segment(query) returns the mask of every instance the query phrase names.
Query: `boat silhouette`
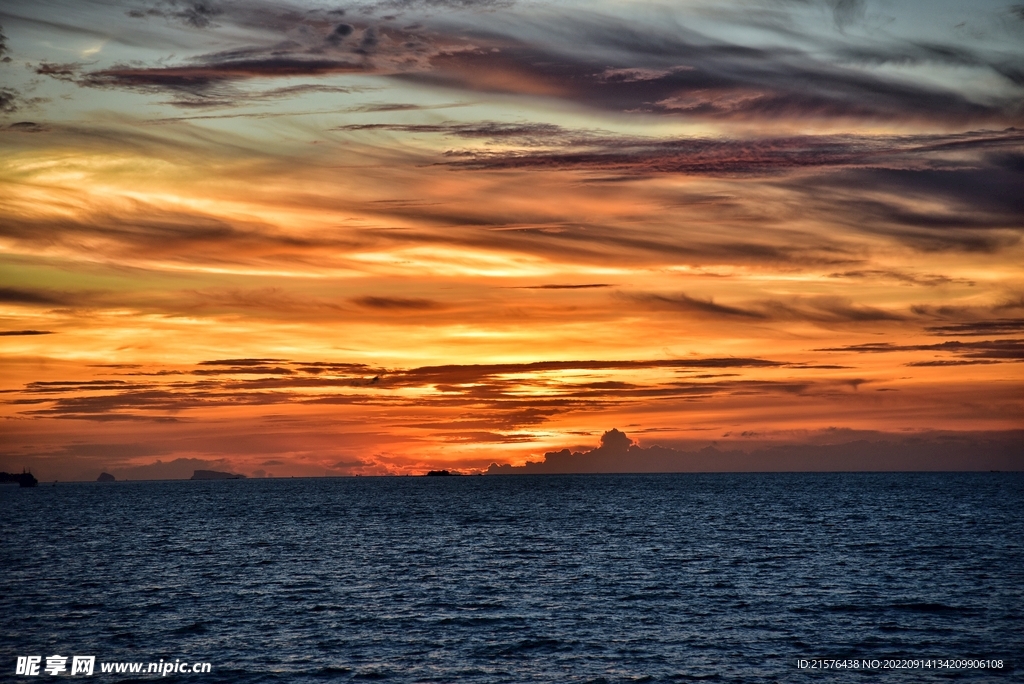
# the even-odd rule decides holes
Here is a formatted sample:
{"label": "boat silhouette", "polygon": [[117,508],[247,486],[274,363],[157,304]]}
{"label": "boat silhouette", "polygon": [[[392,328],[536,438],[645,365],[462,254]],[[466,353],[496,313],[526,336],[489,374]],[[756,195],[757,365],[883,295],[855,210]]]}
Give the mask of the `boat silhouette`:
{"label": "boat silhouette", "polygon": [[36,487],[39,481],[29,472],[23,470],[23,473],[19,474],[12,473],[0,472],[0,483],[12,483],[17,482],[20,487]]}

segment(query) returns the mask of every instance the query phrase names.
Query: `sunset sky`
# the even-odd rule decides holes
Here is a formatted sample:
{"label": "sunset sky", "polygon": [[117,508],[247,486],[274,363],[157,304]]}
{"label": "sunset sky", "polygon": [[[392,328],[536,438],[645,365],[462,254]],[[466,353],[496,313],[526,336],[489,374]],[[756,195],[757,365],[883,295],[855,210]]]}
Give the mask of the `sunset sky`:
{"label": "sunset sky", "polygon": [[470,472],[543,459],[546,451],[591,449],[614,427],[645,448],[755,450],[775,445],[982,438],[1024,446],[1024,6],[1003,1],[723,0],[542,2],[439,0],[336,3],[5,0],[0,12],[0,469],[55,479],[186,477],[201,466],[261,476],[421,473],[440,466]]}

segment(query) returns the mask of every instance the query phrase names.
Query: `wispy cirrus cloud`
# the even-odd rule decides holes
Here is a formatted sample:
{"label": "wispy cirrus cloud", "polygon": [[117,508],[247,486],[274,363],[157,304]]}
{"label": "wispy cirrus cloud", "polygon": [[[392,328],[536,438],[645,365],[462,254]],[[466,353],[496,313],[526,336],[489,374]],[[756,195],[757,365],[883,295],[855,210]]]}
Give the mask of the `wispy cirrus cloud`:
{"label": "wispy cirrus cloud", "polygon": [[568,284],[559,284],[552,283],[546,284],[526,286],[519,286],[515,289],[528,289],[551,290],[566,290],[585,289],[606,288],[613,287],[613,284],[602,283]]}
{"label": "wispy cirrus cloud", "polygon": [[[506,147],[500,150],[482,149],[449,150],[446,155],[448,165],[477,169],[508,169],[531,168],[630,172],[638,174],[770,174],[774,172],[814,167],[894,168],[894,172],[911,170],[936,171],[944,166],[951,171],[960,171],[964,161],[943,159],[942,153],[996,153],[988,165],[995,170],[1016,168],[1015,157],[997,156],[1016,153],[1024,142],[1024,133],[1013,129],[942,135],[835,135],[739,138],[735,139],[698,137],[662,138],[619,135],[601,131],[568,129],[552,124],[510,124],[491,122],[468,124],[450,122],[441,124],[350,124],[341,129],[353,131],[391,131],[440,135],[501,143]],[[929,177],[907,173],[903,184],[910,189],[930,190]],[[988,191],[999,194],[999,186]]]}
{"label": "wispy cirrus cloud", "polygon": [[[1019,85],[1020,58],[996,58],[956,45],[931,42],[893,45],[857,44],[807,35],[805,41],[772,41],[753,46],[706,35],[675,21],[669,26],[590,11],[545,8],[538,17],[519,12],[514,5],[425,3],[355,8],[349,13],[275,3],[224,3],[171,4],[128,12],[133,20],[169,19],[210,36],[236,28],[249,36],[251,42],[170,65],[139,67],[123,65],[85,72],[78,82],[89,87],[163,89],[187,95],[178,101],[183,104],[208,98],[215,83],[224,86],[254,78],[311,77],[354,72],[375,73],[448,89],[562,99],[599,110],[722,119],[800,118],[879,119],[906,117],[930,121],[1008,123],[1021,120],[1020,101],[1009,93],[981,100],[932,82],[900,78],[881,69],[869,70],[862,66],[920,61],[948,63],[990,72]],[[565,45],[586,46],[573,51]]]}
{"label": "wispy cirrus cloud", "polygon": [[872,354],[902,352],[938,352],[953,355],[953,359],[913,362],[909,365],[957,365],[964,362],[1017,362],[1024,361],[1024,339],[1004,339],[972,342],[950,341],[932,344],[902,345],[882,342],[826,348],[815,350],[826,352],[851,352],[861,354]]}
{"label": "wispy cirrus cloud", "polygon": [[[719,378],[716,374],[688,379],[687,374],[716,369],[767,369],[783,367],[782,363],[765,359],[728,357],[640,361],[553,361],[549,362],[428,366],[404,369],[324,362],[305,362],[268,358],[203,361],[182,377],[181,373],[161,375],[127,369],[128,380],[112,377],[96,380],[34,381],[7,401],[27,416],[98,420],[185,420],[191,411],[234,406],[347,404],[431,408],[459,407],[488,411],[488,417],[466,423],[446,423],[447,429],[488,427],[506,429],[543,422],[549,415],[649,397],[696,399],[722,394],[787,393],[813,391],[816,381],[769,381]],[[603,379],[607,375],[637,375],[634,382]]]}
{"label": "wispy cirrus cloud", "polygon": [[11,88],[0,88],[0,113],[9,114],[15,112],[19,107],[19,92]]}
{"label": "wispy cirrus cloud", "polygon": [[369,296],[354,298],[353,303],[364,308],[388,311],[399,311],[403,310],[412,311],[427,310],[443,308],[443,303],[423,298],[412,298]]}
{"label": "wispy cirrus cloud", "polygon": [[881,279],[894,281],[910,285],[925,287],[939,287],[947,285],[965,285],[973,287],[976,283],[972,280],[964,278],[958,278],[937,274],[923,274],[893,270],[875,269],[867,269],[832,273],[827,277],[839,279],[848,279],[860,281]]}
{"label": "wispy cirrus cloud", "polygon": [[764,313],[754,310],[719,304],[710,299],[705,300],[691,297],[683,293],[675,294],[631,293],[623,296],[637,303],[655,308],[665,308],[689,313],[708,314],[716,316],[741,317],[760,319],[767,317]]}
{"label": "wispy cirrus cloud", "polygon": [[0,336],[26,336],[47,335],[54,334],[53,331],[39,330],[8,330],[4,331],[0,331]]}
{"label": "wispy cirrus cloud", "polygon": [[1019,423],[1019,331],[1024,168],[1022,23],[1013,8],[984,0],[925,22],[916,6],[842,0],[661,3],[370,2],[333,7],[295,1],[173,0],[140,3],[9,0],[0,10],[10,65],[0,98],[0,244],[6,426],[21,451],[96,462],[104,445],[127,443],[118,421],[132,421],[131,439],[156,446],[115,450],[124,468],[149,460],[262,456],[248,464],[304,474],[392,472],[450,459],[477,470],[496,458],[520,463],[612,425],[669,442],[691,432],[734,437],[763,431],[845,425],[903,430],[1005,428]]}
{"label": "wispy cirrus cloud", "polygon": [[857,304],[850,299],[836,296],[796,297],[785,300],[778,299],[749,301],[739,305],[727,305],[715,302],[711,299],[694,298],[684,293],[668,294],[634,292],[620,294],[622,298],[650,308],[714,317],[739,318],[758,320],[796,320],[822,322],[858,322],[903,321],[909,317],[900,312]]}
{"label": "wispy cirrus cloud", "polygon": [[0,287],[0,302],[14,304],[56,306],[67,306],[76,299],[72,294],[43,288]]}
{"label": "wispy cirrus cloud", "polygon": [[941,325],[927,326],[927,331],[935,335],[950,336],[978,336],[1008,334],[1016,334],[1024,332],[1024,318],[1008,318],[1004,319],[974,321]]}
{"label": "wispy cirrus cloud", "polygon": [[547,124],[352,124],[345,131],[400,131],[480,140],[485,144],[469,148],[448,150],[438,163],[464,170],[573,172],[610,175],[618,179],[658,177],[668,175],[721,178],[761,177],[790,190],[824,220],[837,220],[856,231],[886,235],[921,250],[998,251],[1019,243],[1024,210],[1017,189],[1024,180],[1020,158],[1024,138],[1018,129],[937,135],[832,135],[779,138],[693,138],[663,139],[616,135],[598,131],[570,130]]}
{"label": "wispy cirrus cloud", "polygon": [[163,0],[151,6],[144,9],[133,8],[126,11],[127,16],[138,19],[156,17],[179,21],[186,26],[199,29],[209,28],[217,16],[224,14],[224,9],[215,2],[204,0],[194,0],[190,2],[180,2],[176,0]]}

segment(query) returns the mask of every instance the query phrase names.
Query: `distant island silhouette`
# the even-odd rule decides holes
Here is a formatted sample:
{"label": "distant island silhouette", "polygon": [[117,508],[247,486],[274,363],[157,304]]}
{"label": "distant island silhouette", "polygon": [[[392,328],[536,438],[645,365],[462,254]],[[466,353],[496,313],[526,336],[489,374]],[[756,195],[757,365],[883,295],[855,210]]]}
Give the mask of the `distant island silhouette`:
{"label": "distant island silhouette", "polygon": [[246,475],[210,470],[195,470],[191,480],[223,480],[246,479]]}
{"label": "distant island silhouette", "polygon": [[815,472],[989,470],[1018,471],[1024,469],[1024,453],[1021,448],[1024,430],[969,433],[941,433],[897,435],[848,430],[821,430],[822,443],[793,443],[725,444],[720,447],[715,443],[692,450],[658,445],[642,446],[620,430],[612,428],[602,434],[599,447],[574,451],[568,448],[546,452],[541,460],[517,465],[492,463],[485,472],[489,475],[595,473],[740,472]]}
{"label": "distant island silhouette", "polygon": [[39,481],[29,472],[24,472],[20,474],[0,472],[0,483],[18,483],[20,487],[36,487]]}
{"label": "distant island silhouette", "polygon": [[106,472],[102,472],[98,477],[96,481],[99,482],[115,482],[116,478],[113,475]]}
{"label": "distant island silhouette", "polygon": [[432,470],[425,474],[428,476],[461,476],[461,473],[445,470]]}

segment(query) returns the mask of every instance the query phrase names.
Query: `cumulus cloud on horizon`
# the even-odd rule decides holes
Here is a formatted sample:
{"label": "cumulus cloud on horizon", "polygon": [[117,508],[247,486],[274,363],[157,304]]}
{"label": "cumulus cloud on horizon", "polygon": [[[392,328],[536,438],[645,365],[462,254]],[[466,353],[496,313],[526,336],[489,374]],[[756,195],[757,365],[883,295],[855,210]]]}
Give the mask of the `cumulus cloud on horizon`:
{"label": "cumulus cloud on horizon", "polygon": [[1024,432],[981,434],[954,434],[918,436],[876,435],[874,442],[864,439],[827,444],[791,443],[745,450],[730,446],[719,448],[713,445],[691,451],[659,446],[642,447],[624,433],[614,428],[601,435],[599,447],[584,451],[565,449],[545,453],[543,461],[529,461],[520,466],[491,464],[486,471],[487,475],[654,473],[781,472],[961,471],[1024,470],[1024,456],[1019,449]]}

